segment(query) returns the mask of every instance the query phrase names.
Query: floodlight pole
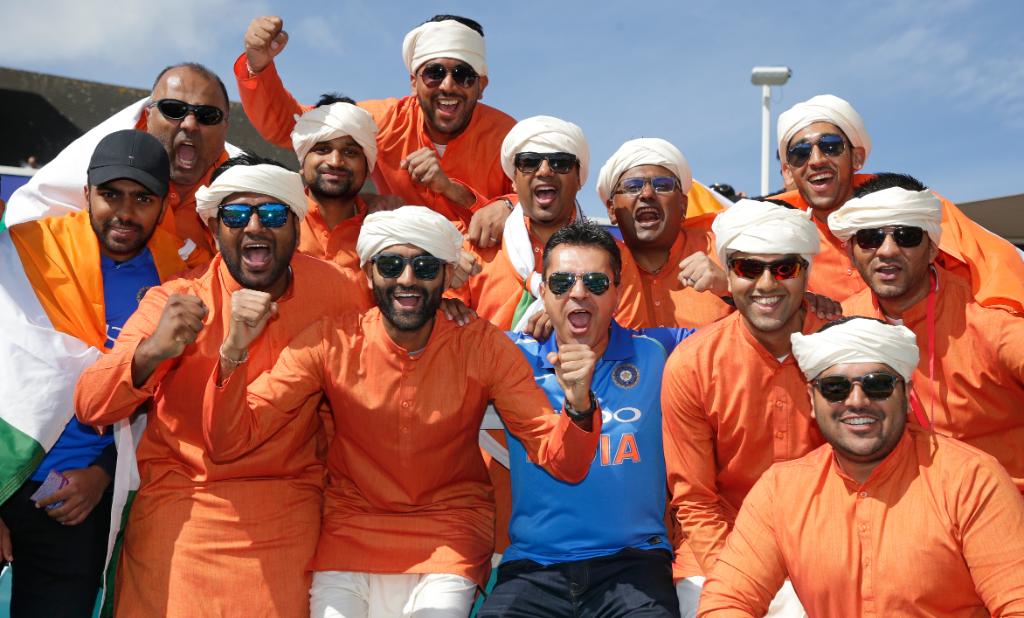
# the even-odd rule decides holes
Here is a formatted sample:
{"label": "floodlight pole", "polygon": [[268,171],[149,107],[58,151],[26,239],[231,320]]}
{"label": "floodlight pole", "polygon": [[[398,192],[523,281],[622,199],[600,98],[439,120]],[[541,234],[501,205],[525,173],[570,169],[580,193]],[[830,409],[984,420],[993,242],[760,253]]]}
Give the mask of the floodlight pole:
{"label": "floodlight pole", "polygon": [[770,101],[771,93],[769,84],[762,85],[762,141],[761,164],[761,176],[760,195],[767,195],[769,192],[769,187],[770,121],[771,116],[770,111]]}

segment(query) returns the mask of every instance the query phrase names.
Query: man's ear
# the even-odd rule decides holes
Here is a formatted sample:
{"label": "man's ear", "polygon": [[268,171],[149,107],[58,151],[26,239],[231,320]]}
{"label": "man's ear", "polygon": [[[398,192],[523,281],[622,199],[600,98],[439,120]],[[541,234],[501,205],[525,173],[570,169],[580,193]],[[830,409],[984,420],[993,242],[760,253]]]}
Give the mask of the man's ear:
{"label": "man's ear", "polygon": [[157,220],[157,225],[160,225],[162,223],[168,207],[168,202],[166,194],[161,200],[160,213]]}
{"label": "man's ear", "polygon": [[793,175],[792,170],[786,162],[781,163],[781,174],[783,179],[784,185],[793,185],[794,183]]}
{"label": "man's ear", "polygon": [[816,419],[813,402],[814,402],[814,391],[813,393],[814,388],[812,384],[808,382],[807,387],[807,391],[809,399],[811,402],[811,418]]}
{"label": "man's ear", "polygon": [[928,236],[929,242],[929,263],[933,262],[937,257],[940,249],[938,244],[933,241],[930,236]]}
{"label": "man's ear", "polygon": [[853,147],[853,153],[852,162],[854,171],[859,171],[863,166],[866,158],[865,149],[862,147]]}
{"label": "man's ear", "polygon": [[410,74],[410,84],[411,94],[416,97],[416,80],[417,78],[415,74]]}
{"label": "man's ear", "polygon": [[605,203],[611,225],[618,225],[616,212],[613,206],[613,199],[609,198]]}
{"label": "man's ear", "polygon": [[372,290],[373,286],[373,281],[372,274],[371,270],[373,266],[373,262],[368,261],[362,266],[362,270],[366,278],[368,283],[368,287]]}
{"label": "man's ear", "polygon": [[479,77],[480,89],[479,94],[477,98],[478,101],[483,99],[483,93],[489,82],[488,77],[485,75]]}

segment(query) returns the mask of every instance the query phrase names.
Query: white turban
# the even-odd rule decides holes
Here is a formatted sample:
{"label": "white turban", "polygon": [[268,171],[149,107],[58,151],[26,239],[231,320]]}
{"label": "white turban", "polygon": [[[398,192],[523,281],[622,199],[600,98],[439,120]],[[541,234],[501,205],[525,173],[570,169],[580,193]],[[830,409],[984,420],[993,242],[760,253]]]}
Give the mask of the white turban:
{"label": "white turban", "polygon": [[853,236],[858,230],[891,226],[912,226],[924,229],[934,245],[938,246],[941,239],[941,230],[942,208],[940,200],[930,191],[909,191],[899,187],[892,187],[849,200],[840,208],[830,214],[828,218],[829,229],[839,238],[845,240]]}
{"label": "white turban", "polygon": [[410,75],[414,74],[425,61],[441,58],[450,58],[463,61],[469,65],[481,76],[487,75],[484,37],[471,28],[455,20],[446,20],[438,22],[429,22],[416,27],[404,37],[402,51],[404,63]]}
{"label": "white turban", "polygon": [[664,167],[674,174],[680,182],[683,194],[690,190],[692,183],[692,174],[689,164],[679,149],[666,140],[658,138],[640,138],[625,142],[605,163],[600,170],[597,183],[597,193],[604,204],[611,196],[622,174],[632,168],[644,165],[655,165]]}
{"label": "white turban", "polygon": [[871,150],[871,139],[867,132],[862,118],[848,102],[836,96],[827,94],[815,96],[804,102],[798,103],[778,117],[777,132],[779,143],[779,156],[782,161],[786,161],[786,151],[792,138],[801,130],[816,122],[828,122],[840,128],[854,146],[864,148],[864,159],[866,160]]}
{"label": "white turban", "polygon": [[288,206],[300,221],[304,218],[308,209],[308,203],[300,175],[276,165],[266,164],[252,165],[235,165],[224,172],[209,186],[201,186],[196,192],[196,210],[201,220],[208,226],[211,218],[217,217],[218,206],[230,195],[236,193],[256,193],[276,198]]}
{"label": "white turban", "polygon": [[804,335],[798,332],[791,335],[792,353],[807,380],[812,380],[828,368],[838,364],[863,363],[884,363],[901,375],[908,382],[919,362],[919,350],[914,333],[907,327],[887,324],[868,318],[855,318],[830,327],[823,331],[808,335]]}
{"label": "white turban", "polygon": [[414,245],[449,264],[458,261],[464,239],[456,227],[444,216],[423,206],[403,206],[395,210],[377,212],[366,216],[362,225],[356,248],[361,266],[366,264],[372,257],[387,247],[404,244]]}
{"label": "white turban", "polygon": [[586,184],[589,168],[589,147],[582,130],[575,124],[550,116],[534,116],[518,122],[504,138],[501,148],[501,162],[503,170],[510,179],[514,179],[515,170],[514,157],[521,152],[551,153],[564,152],[573,154],[580,160],[580,185]]}
{"label": "white turban", "polygon": [[728,264],[728,254],[738,251],[757,254],[798,254],[809,262],[819,251],[819,232],[806,212],[770,203],[747,199],[741,199],[729,208],[720,212],[711,224],[715,236],[717,252],[722,265]]}
{"label": "white turban", "polygon": [[305,157],[317,143],[350,135],[362,148],[366,158],[369,172],[373,171],[377,155],[377,146],[376,137],[378,129],[370,113],[360,107],[344,102],[338,102],[330,105],[315,108],[295,117],[296,123],[291,133],[292,144],[301,165]]}

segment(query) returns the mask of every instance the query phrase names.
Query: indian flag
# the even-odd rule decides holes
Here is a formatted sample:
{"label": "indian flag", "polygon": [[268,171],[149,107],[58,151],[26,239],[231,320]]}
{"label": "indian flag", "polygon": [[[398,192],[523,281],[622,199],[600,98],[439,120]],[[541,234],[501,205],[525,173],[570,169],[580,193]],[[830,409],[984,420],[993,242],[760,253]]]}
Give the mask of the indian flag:
{"label": "indian flag", "polygon": [[76,338],[55,330],[24,271],[20,257],[7,230],[0,233],[0,358],[4,359],[6,367],[0,376],[0,501],[4,501],[25,482],[38,466],[45,454],[55,443],[74,413],[72,399],[78,376],[100,356],[101,352]]}

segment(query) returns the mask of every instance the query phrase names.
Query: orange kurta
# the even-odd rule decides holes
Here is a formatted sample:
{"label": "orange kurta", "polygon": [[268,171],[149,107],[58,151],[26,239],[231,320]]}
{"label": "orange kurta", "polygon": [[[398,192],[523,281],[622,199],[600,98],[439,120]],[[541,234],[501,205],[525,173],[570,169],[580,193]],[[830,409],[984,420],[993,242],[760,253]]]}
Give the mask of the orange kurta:
{"label": "orange kurta", "polygon": [[265,442],[293,418],[295,406],[324,392],[334,413],[336,431],[328,456],[329,477],[322,532],[312,569],[380,573],[449,573],[469,578],[482,586],[487,578],[493,546],[494,505],[488,476],[477,443],[477,434],[488,401],[493,401],[510,431],[524,442],[533,460],[558,477],[574,482],[583,479],[594,456],[600,429],[599,420],[591,432],[582,431],[563,414],[555,415],[520,351],[501,331],[482,319],[460,328],[437,314],[430,338],[420,353],[412,355],[391,341],[378,308],[362,316],[348,315],[323,319],[306,330],[285,349],[272,371],[250,383],[246,400],[244,364],[218,389],[212,372],[204,402],[211,448],[230,458]]}
{"label": "orange kurta", "polygon": [[655,273],[648,272],[639,266],[626,245],[620,244],[622,259],[622,276],[619,306],[615,315],[616,321],[626,328],[670,327],[697,328],[718,320],[732,312],[732,308],[720,298],[711,292],[697,292],[692,288],[683,286],[679,280],[679,263],[691,254],[698,252],[715,254],[714,243],[710,232],[693,229],[682,229],[670,250],[667,262]]}
{"label": "orange kurta", "polygon": [[[742,503],[753,484],[774,463],[801,457],[824,442],[813,419],[805,380],[791,354],[780,362],[753,337],[741,314],[737,312],[699,331],[677,347],[666,364],[662,392],[662,409],[668,484],[677,518],[696,563],[691,560],[691,552],[677,548],[675,578],[706,574],[716,562]],[[808,309],[801,332],[814,333],[825,323]]]}
{"label": "orange kurta", "polygon": [[808,616],[849,617],[926,617],[957,618],[1024,615],[1024,502],[997,461],[965,444],[910,426],[893,452],[880,463],[862,486],[845,474],[836,462],[831,446],[825,445],[801,459],[776,465],[763,475],[747,497],[727,544],[703,589],[698,616],[763,616],[777,590],[788,575]]}
{"label": "orange kurta", "polygon": [[[995,457],[1008,471],[1019,488],[1024,492],[1024,415],[1020,412],[1024,401],[1024,318],[999,309],[983,307],[973,300],[969,283],[938,266],[935,312],[934,380],[929,378],[929,365],[932,357],[927,316],[927,298],[903,313],[903,323],[915,333],[921,353],[919,365],[913,376],[913,388],[920,399],[925,413],[938,433],[961,440]],[[844,315],[861,315],[886,319],[870,289],[843,302]]]}
{"label": "orange kurta", "polygon": [[[970,219],[952,203],[936,194],[942,202],[942,235],[939,254],[936,263],[970,282],[973,296],[980,305],[1003,308],[1019,314],[1024,313],[1024,259],[1012,244],[985,229]],[[851,260],[846,245],[832,234],[827,225],[812,217],[818,228],[821,241],[821,252],[815,257],[810,271],[808,287],[810,291],[841,301],[867,288]],[[808,206],[797,190],[774,196],[806,211]],[[871,179],[873,175],[859,174],[854,177],[855,188]]]}
{"label": "orange kurta", "polygon": [[307,196],[309,211],[300,224],[300,235],[297,249],[302,253],[318,258],[334,262],[351,275],[354,280],[360,283],[359,292],[364,298],[364,302],[368,308],[375,304],[367,279],[360,267],[359,255],[356,250],[356,243],[368,208],[360,196],[356,198],[357,215],[338,223],[333,229],[328,227],[316,201]]}
{"label": "orange kurta", "polygon": [[[91,225],[88,210],[80,210],[66,215],[25,222],[9,228],[11,239],[19,254],[25,273],[33,287],[42,307],[56,330],[73,336],[102,351],[106,351],[105,344],[107,338],[106,313],[99,241]],[[158,227],[147,244],[152,254],[159,278],[164,282],[187,268],[178,253],[181,243],[176,236]]]}
{"label": "orange kurta", "polygon": [[[196,211],[195,193],[201,185],[209,185],[211,176],[216,169],[230,157],[225,150],[204,174],[195,185],[185,186],[170,182],[168,189],[166,208],[160,227],[177,236],[183,241],[191,240],[196,246],[195,255],[187,257],[190,264],[196,263],[203,265],[209,263],[216,250],[210,230],[203,224]],[[148,110],[144,110],[135,128],[142,131],[147,131]]]}
{"label": "orange kurta", "polygon": [[[81,421],[99,426],[129,417],[142,404],[151,399],[147,426],[136,450],[141,482],[127,521],[123,553],[118,571],[115,607],[119,616],[180,616],[237,615],[308,616],[309,574],[304,570],[315,550],[320,522],[324,468],[316,453],[326,442],[316,411],[320,398],[294,402],[294,422],[282,425],[272,438],[239,458],[213,461],[204,444],[201,400],[204,385],[216,363],[230,317],[230,297],[239,288],[218,255],[206,271],[151,289],[124,328],[113,351],[84,373],[76,389],[75,404]],[[347,290],[355,283],[335,265],[296,253],[291,260],[293,279],[288,291],[278,300],[279,312],[249,349],[248,371],[253,378],[269,368],[294,336],[323,315],[362,309]],[[164,362],[141,388],[132,387],[131,362],[138,345],[155,331],[169,294],[191,294],[203,300],[209,312],[197,341],[180,357]]]}
{"label": "orange kurta", "polygon": [[[397,195],[410,204],[427,206],[451,219],[468,223],[472,210],[454,203],[439,194],[413,182],[406,170],[401,169],[400,164],[410,153],[425,147],[436,148],[424,129],[425,119],[417,97],[407,96],[400,99],[393,98],[361,101],[357,104],[371,113],[378,128],[378,155],[372,178],[379,193]],[[473,208],[485,205],[489,199],[511,193],[514,188],[500,165],[500,147],[505,136],[515,123],[514,119],[499,110],[478,102],[466,130],[446,144],[443,154],[438,153],[441,168],[449,178],[469,187],[479,197]],[[243,105],[247,115],[259,133],[269,142],[290,150],[292,146],[290,135],[295,123],[294,114],[302,114],[312,107],[299,104],[285,88],[273,62],[255,76],[250,77],[243,53],[233,67]]]}

